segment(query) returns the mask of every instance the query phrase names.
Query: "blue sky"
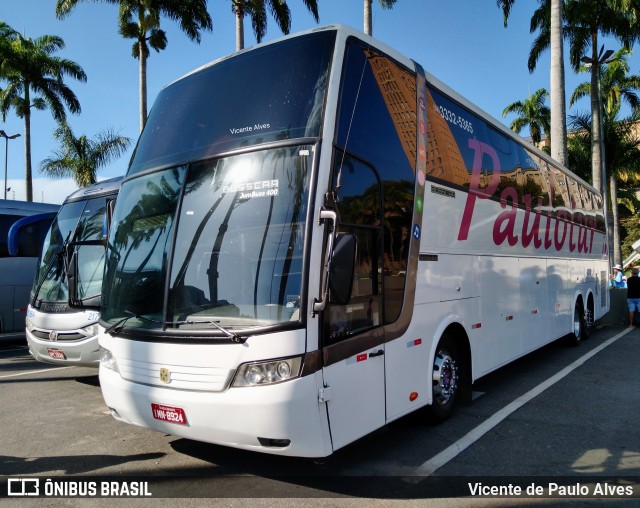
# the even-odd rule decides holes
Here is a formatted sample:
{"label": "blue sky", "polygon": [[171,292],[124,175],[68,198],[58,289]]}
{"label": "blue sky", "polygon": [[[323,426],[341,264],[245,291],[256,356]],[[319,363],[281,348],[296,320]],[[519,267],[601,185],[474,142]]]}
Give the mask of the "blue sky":
{"label": "blue sky", "polygon": [[[529,33],[530,16],[539,3],[533,0],[516,2],[507,28],[503,27],[502,12],[496,6],[495,0],[400,0],[392,10],[382,10],[376,0],[373,0],[373,36],[420,63],[428,71],[490,114],[508,124],[510,120],[501,118],[503,108],[517,100],[523,100],[539,88],[549,88],[549,53],[545,52],[533,74],[527,70],[527,59],[534,36]],[[25,36],[34,38],[48,33],[64,38],[66,46],[58,55],[80,63],[89,78],[85,84],[69,79],[65,81],[78,96],[82,109],[81,115],[69,115],[69,121],[76,135],[84,134],[93,138],[99,131],[109,128],[136,141],[139,133],[138,90],[138,61],[131,57],[132,41],[123,39],[117,32],[117,6],[88,1],[81,3],[64,21],[55,18],[55,0],[0,0],[0,18]],[[162,87],[191,70],[235,50],[234,20],[230,0],[209,0],[209,11],[213,20],[214,30],[203,34],[201,44],[191,43],[172,20],[162,20],[161,25],[167,33],[168,45],[166,50],[152,54],[148,62],[148,86],[149,108]],[[46,179],[39,170],[40,161],[53,154],[58,145],[51,135],[56,126],[49,111],[35,111],[32,120],[32,160],[34,172],[34,200],[59,203],[76,188],[72,181]],[[362,30],[362,0],[318,0],[321,25],[340,23]],[[8,160],[9,198],[24,199],[24,137],[9,141]],[[292,33],[317,26],[301,0],[287,0],[292,12]],[[99,177],[106,178],[125,174],[131,151],[99,172]],[[24,133],[24,122],[12,114],[0,126],[7,134]],[[588,80],[588,75],[574,75],[566,63],[568,96],[578,83]],[[265,41],[281,36],[277,26],[270,20]],[[245,28],[247,47],[256,43],[247,20]],[[638,56],[631,57],[631,73],[640,73]],[[569,112],[586,111],[590,106],[585,99]],[[607,49],[619,50],[617,41],[603,41]],[[0,162],[5,158],[5,143],[0,138]]]}

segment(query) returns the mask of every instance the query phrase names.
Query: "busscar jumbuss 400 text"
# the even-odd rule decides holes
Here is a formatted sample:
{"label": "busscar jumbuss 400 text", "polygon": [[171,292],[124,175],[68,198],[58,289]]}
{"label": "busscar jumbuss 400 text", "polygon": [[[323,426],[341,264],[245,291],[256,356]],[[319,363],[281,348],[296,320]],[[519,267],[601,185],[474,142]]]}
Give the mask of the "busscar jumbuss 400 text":
{"label": "busscar jumbuss 400 text", "polygon": [[594,189],[393,50],[345,27],[327,27],[265,44],[210,64],[168,85],[156,99],[121,188],[109,233],[100,321],[100,383],[107,406],[118,420],[192,439],[274,454],[323,457],[417,408],[433,421],[445,419],[477,378],[564,335],[579,343],[608,308],[606,235],[601,196]]}

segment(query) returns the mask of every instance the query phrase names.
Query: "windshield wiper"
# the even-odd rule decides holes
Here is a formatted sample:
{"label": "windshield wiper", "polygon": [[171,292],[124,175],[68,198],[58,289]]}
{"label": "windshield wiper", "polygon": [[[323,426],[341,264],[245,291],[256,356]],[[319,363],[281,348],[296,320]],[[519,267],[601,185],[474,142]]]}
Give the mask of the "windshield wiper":
{"label": "windshield wiper", "polygon": [[178,321],[168,322],[167,324],[175,325],[190,324],[188,325],[199,324],[210,324],[212,325],[222,332],[235,343],[241,343],[239,344],[246,343],[247,337],[243,337],[226,329],[221,326],[216,322],[212,320],[185,320],[183,321]]}
{"label": "windshield wiper", "polygon": [[136,318],[146,322],[159,324],[163,324],[162,321],[151,319],[135,313],[129,310],[124,310],[123,313],[127,315],[123,318],[122,318],[112,325],[105,329],[105,333],[109,333],[116,332],[120,331],[126,322],[130,319],[135,317]]}
{"label": "windshield wiper", "polygon": [[[246,342],[247,337],[243,337],[224,328],[214,321],[212,320],[186,320],[180,321],[167,322],[167,324],[176,325],[189,324],[187,325],[202,324],[209,324],[221,331],[234,342],[242,344]],[[135,317],[136,318],[149,323],[165,324],[161,321],[149,318],[135,313],[129,310],[124,310],[123,313],[127,315],[112,325],[105,329],[105,333],[119,332],[126,322],[130,319]]]}
{"label": "windshield wiper", "polygon": [[[54,266],[54,262],[60,264],[62,257],[66,255],[66,250],[69,243],[70,238],[73,231],[69,231],[68,235],[61,246],[59,250],[54,253],[46,266],[42,276],[38,282],[35,288],[33,298],[31,302],[32,307],[35,307],[38,299],[38,296],[47,278],[47,277]],[[65,273],[66,271],[66,265],[65,267]],[[61,281],[62,283],[62,276]]]}

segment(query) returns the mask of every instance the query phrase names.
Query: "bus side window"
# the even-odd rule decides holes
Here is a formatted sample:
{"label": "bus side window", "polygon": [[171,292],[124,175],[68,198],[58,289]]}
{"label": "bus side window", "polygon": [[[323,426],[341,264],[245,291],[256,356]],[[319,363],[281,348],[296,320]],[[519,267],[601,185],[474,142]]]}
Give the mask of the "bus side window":
{"label": "bus side window", "polygon": [[14,223],[22,217],[11,215],[6,214],[0,216],[0,231],[4,232],[0,236],[0,257],[6,257],[10,255],[9,248],[8,238],[8,234],[9,230]]}
{"label": "bus side window", "polygon": [[339,218],[337,231],[351,233],[357,240],[354,276],[350,301],[345,305],[339,305],[331,301],[331,295],[325,319],[325,337],[330,344],[382,324],[382,285],[383,281],[382,246],[381,193],[379,180],[372,168],[357,160],[337,151],[334,172],[334,188],[339,184],[337,208]]}

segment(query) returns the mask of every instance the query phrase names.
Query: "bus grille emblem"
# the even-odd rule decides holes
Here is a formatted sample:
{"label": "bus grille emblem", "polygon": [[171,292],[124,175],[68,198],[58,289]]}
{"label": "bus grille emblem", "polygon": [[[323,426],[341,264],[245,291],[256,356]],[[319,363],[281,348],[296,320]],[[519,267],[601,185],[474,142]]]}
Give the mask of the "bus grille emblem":
{"label": "bus grille emblem", "polygon": [[171,381],[171,375],[170,371],[166,368],[161,368],[159,372],[160,381],[164,383],[170,383]]}
{"label": "bus grille emblem", "polygon": [[58,335],[57,331],[53,330],[49,332],[49,339],[52,341],[57,341],[58,337]]}

